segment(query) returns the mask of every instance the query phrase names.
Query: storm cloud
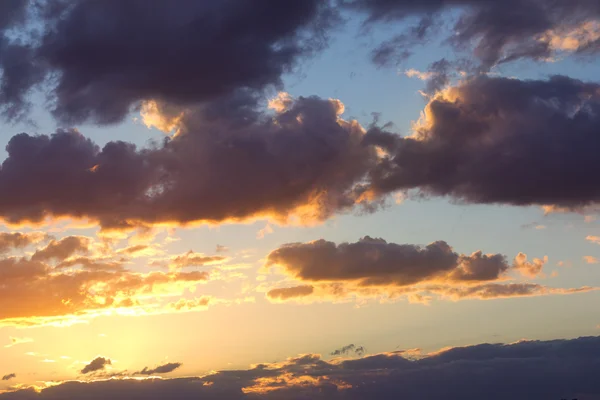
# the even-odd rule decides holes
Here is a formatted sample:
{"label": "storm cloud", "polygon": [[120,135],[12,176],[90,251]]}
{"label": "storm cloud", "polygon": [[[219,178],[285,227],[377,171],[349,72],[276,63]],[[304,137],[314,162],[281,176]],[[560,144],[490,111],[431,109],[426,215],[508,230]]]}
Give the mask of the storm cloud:
{"label": "storm cloud", "polygon": [[[36,2],[34,23],[42,35],[27,41],[6,41],[1,58],[0,68],[3,72],[0,100],[8,117],[16,118],[27,109],[27,95],[44,81],[53,113],[61,122],[70,124],[88,121],[101,124],[118,123],[144,100],[164,101],[175,107],[197,104],[242,89],[262,91],[266,86],[281,86],[281,76],[295,67],[299,61],[325,46],[327,30],[337,19],[328,2],[319,0],[296,0],[284,3],[272,0],[205,2],[182,0],[175,8],[169,0],[136,0],[121,2],[51,0]],[[26,1],[4,1],[0,24],[21,23]],[[25,25],[21,27],[24,35],[28,32]]]}
{"label": "storm cloud", "polygon": [[521,341],[510,344],[484,344],[451,348],[406,359],[402,351],[377,354],[355,359],[326,361],[316,354],[303,355],[279,363],[261,364],[247,370],[223,371],[197,378],[134,380],[113,380],[93,382],[69,382],[47,388],[38,393],[32,390],[22,390],[0,395],[1,400],[25,399],[50,400],[69,398],[105,399],[110,397],[116,400],[136,398],[185,400],[195,398],[228,400],[263,399],[339,399],[344,400],[373,399],[392,400],[400,397],[407,400],[470,399],[504,400],[508,398],[520,400],[543,400],[555,398],[577,398],[583,400],[594,400],[600,396],[600,383],[596,378],[600,372],[600,337],[583,337],[579,339],[543,341]]}

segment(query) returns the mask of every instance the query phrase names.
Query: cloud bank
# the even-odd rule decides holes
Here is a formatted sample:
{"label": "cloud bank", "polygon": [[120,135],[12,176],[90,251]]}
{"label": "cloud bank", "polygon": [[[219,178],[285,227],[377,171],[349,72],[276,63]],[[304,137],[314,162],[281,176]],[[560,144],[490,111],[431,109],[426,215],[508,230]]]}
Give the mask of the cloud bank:
{"label": "cloud bank", "polygon": [[340,359],[325,361],[319,355],[311,354],[289,359],[285,362],[258,365],[248,370],[223,371],[197,378],[130,380],[114,380],[91,382],[68,382],[47,388],[38,393],[32,390],[22,390],[11,393],[0,394],[2,400],[24,399],[51,400],[69,398],[101,399],[112,398],[116,400],[133,398],[186,400],[194,398],[227,400],[262,399],[330,399],[353,400],[375,398],[384,400],[401,398],[409,400],[466,399],[514,399],[543,400],[555,398],[577,398],[583,400],[592,400],[600,397],[600,383],[596,378],[600,372],[599,353],[600,337],[583,337],[570,340],[536,341],[521,341],[511,344],[485,344],[447,349],[434,353],[414,357],[414,352],[401,351],[371,355],[355,359]]}

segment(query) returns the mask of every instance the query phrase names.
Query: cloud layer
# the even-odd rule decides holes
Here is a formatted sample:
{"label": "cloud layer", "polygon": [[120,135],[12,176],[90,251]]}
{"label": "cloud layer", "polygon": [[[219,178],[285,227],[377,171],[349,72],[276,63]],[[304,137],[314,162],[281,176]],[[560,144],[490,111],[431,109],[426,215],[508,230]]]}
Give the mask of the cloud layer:
{"label": "cloud layer", "polygon": [[541,400],[556,398],[577,398],[583,400],[592,400],[600,397],[600,383],[596,378],[600,372],[599,353],[600,337],[586,337],[571,340],[537,341],[522,341],[511,344],[485,344],[447,349],[431,354],[414,356],[415,352],[400,351],[366,356],[361,358],[324,361],[319,355],[309,354],[278,363],[258,365],[248,370],[222,371],[199,378],[132,380],[114,380],[91,382],[68,382],[42,390],[39,394],[32,390],[22,390],[0,395],[1,400],[25,399],[51,400],[69,398],[101,399],[112,398],[116,400],[136,398],[185,400],[194,398],[227,400],[259,399],[330,399],[353,400],[375,398],[384,400],[401,398],[409,400],[464,399],[474,400],[483,398],[491,400],[516,399]]}
{"label": "cloud layer", "polygon": [[[97,312],[128,309],[141,314],[179,311],[187,308],[180,303],[168,303],[169,296],[179,296],[181,300],[192,302],[197,300],[192,299],[186,300],[181,297],[185,291],[210,280],[212,271],[182,271],[177,269],[169,271],[135,272],[125,268],[131,259],[87,237],[79,236],[67,236],[59,240],[53,240],[47,245],[32,253],[31,257],[19,257],[11,256],[0,259],[0,312],[0,325],[35,325],[65,321],[94,316]],[[208,300],[204,300],[204,307],[208,306]]]}

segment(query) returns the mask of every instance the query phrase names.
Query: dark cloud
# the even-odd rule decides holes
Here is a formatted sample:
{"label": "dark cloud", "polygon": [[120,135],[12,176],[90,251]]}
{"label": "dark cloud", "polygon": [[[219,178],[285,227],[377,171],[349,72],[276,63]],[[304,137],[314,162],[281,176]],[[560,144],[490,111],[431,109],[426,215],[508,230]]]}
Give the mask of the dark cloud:
{"label": "dark cloud", "polygon": [[376,399],[389,400],[401,398],[409,400],[466,399],[470,400],[489,399],[544,400],[558,398],[594,400],[600,396],[600,381],[596,379],[600,372],[600,337],[585,337],[571,340],[536,341],[522,341],[511,344],[485,344],[447,349],[411,359],[404,358],[404,352],[385,353],[356,359],[324,361],[317,355],[309,354],[279,363],[261,364],[249,370],[223,371],[197,378],[134,380],[114,380],[91,382],[69,382],[47,388],[38,393],[25,390],[0,394],[0,400],[27,399],[52,400],[71,398],[102,399],[110,398],[116,400],[137,398],[186,400],[193,398],[231,400],[271,399],[275,400],[300,399],[336,399],[345,400]]}
{"label": "dark cloud", "polygon": [[402,138],[375,128],[367,134],[367,140],[388,150],[390,155],[371,171],[372,188],[377,193],[386,193],[398,190],[418,189],[422,195],[451,196],[455,200],[469,203],[525,205],[549,205],[572,209],[598,202],[600,198],[600,187],[595,180],[596,154],[600,147],[600,84],[587,83],[561,76],[555,76],[547,80],[523,80],[479,76],[448,89],[433,98],[426,108],[425,117],[412,137]]}
{"label": "dark cloud", "polygon": [[97,357],[88,364],[81,370],[81,374],[86,374],[97,371],[104,370],[106,366],[111,365],[112,363],[110,359],[102,357]]}
{"label": "dark cloud", "polygon": [[1,380],[4,381],[6,381],[16,378],[16,374],[14,373],[9,373],[11,374],[4,375]]}
{"label": "dark cloud", "polygon": [[0,254],[4,254],[13,250],[22,249],[30,245],[35,244],[41,242],[50,238],[48,234],[41,232],[33,232],[29,233],[13,232],[10,233],[6,232],[0,232]]}
{"label": "dark cloud", "polygon": [[382,239],[372,238],[367,236],[355,243],[344,243],[337,245],[322,239],[317,241],[306,243],[293,243],[285,245],[273,251],[268,255],[266,265],[270,266],[279,265],[284,267],[289,274],[298,279],[311,282],[332,281],[356,281],[362,286],[390,285],[405,286],[434,280],[461,282],[493,281],[498,279],[511,268],[503,255],[485,255],[481,252],[476,252],[469,256],[457,254],[446,242],[438,241],[423,247],[418,245],[389,243]]}
{"label": "dark cloud", "polygon": [[169,0],[110,2],[88,0],[73,2],[59,1],[37,2],[37,26],[42,28],[41,38],[24,43],[11,43],[12,50],[4,50],[0,67],[5,71],[0,99],[15,117],[22,111],[25,95],[46,77],[54,78],[45,83],[55,116],[63,122],[74,123],[89,121],[104,124],[120,122],[132,108],[138,107],[142,100],[155,100],[178,106],[196,104],[239,89],[261,90],[270,85],[280,85],[282,74],[289,71],[302,59],[325,45],[327,31],[337,18],[328,1],[314,0],[296,0],[284,3],[272,0],[207,2],[181,0],[175,8]]}
{"label": "dark cloud", "polygon": [[80,236],[69,236],[58,240],[53,240],[44,248],[36,251],[31,258],[34,261],[39,261],[46,262],[51,260],[62,261],[76,254],[82,254],[84,255],[89,253],[89,247],[91,243],[91,238]]}
{"label": "dark cloud", "polygon": [[135,374],[144,375],[149,375],[164,374],[172,372],[182,366],[182,363],[176,363],[178,362],[174,363],[168,363],[158,366],[154,368],[150,369],[146,367]]}
{"label": "dark cloud", "polygon": [[10,28],[13,24],[18,24],[24,21],[25,17],[25,13],[29,2],[28,0],[7,0],[0,2],[0,29],[5,29]]}
{"label": "dark cloud", "polygon": [[366,350],[363,346],[357,346],[353,344],[350,344],[337,349],[330,353],[330,355],[335,356],[354,355],[363,356]]}
{"label": "dark cloud", "polygon": [[101,149],[74,129],[59,131],[50,136],[20,134],[13,137],[7,147],[8,157],[0,167],[0,192],[13,194],[0,197],[0,216],[11,222],[43,222],[47,216],[87,217],[99,221],[104,227],[121,228],[137,224],[167,223],[184,224],[196,221],[213,221],[240,220],[260,216],[286,221],[295,216],[300,222],[323,220],[336,213],[351,210],[357,202],[367,202],[361,182],[367,171],[375,166],[378,159],[375,148],[363,145],[364,130],[355,122],[347,122],[338,118],[344,107],[339,101],[315,98],[279,99],[271,105],[279,111],[275,114],[257,110],[253,99],[234,96],[210,104],[186,115],[181,124],[178,135],[153,148],[137,149],[132,143],[110,142]]}
{"label": "dark cloud", "polygon": [[467,299],[489,300],[502,298],[576,294],[599,290],[597,287],[556,288],[528,282],[510,282],[520,276],[524,279],[543,277],[543,268],[548,261],[548,257],[528,259],[526,254],[520,253],[510,262],[502,254],[484,254],[481,250],[468,255],[456,253],[445,241],[438,241],[425,246],[390,243],[382,239],[372,238],[367,236],[354,243],[336,244],[322,239],[311,242],[286,244],[268,254],[265,264],[267,268],[280,267],[286,276],[304,285],[270,289],[265,296],[274,303],[290,301],[299,303],[353,301],[374,299],[390,301],[406,300],[412,303],[429,304],[433,299],[456,301]]}
{"label": "dark cloud", "polygon": [[487,69],[496,64],[523,58],[542,60],[566,53],[574,53],[580,55],[596,53],[600,50],[600,4],[594,0],[508,0],[504,1],[488,0],[430,0],[424,1],[402,0],[339,0],[347,8],[367,15],[367,22],[371,24],[379,22],[391,22],[416,18],[420,20],[419,25],[408,28],[405,32],[383,44],[374,51],[374,61],[379,64],[385,64],[395,60],[402,60],[411,53],[413,44],[421,44],[431,38],[430,31],[451,21],[449,11],[459,15],[450,25],[451,36],[444,38],[457,48],[470,51],[481,63],[483,68]]}
{"label": "dark cloud", "polygon": [[[110,142],[101,149],[75,130],[59,131],[51,136],[15,135],[7,146],[8,157],[0,167],[0,191],[13,195],[0,197],[0,216],[11,223],[42,222],[48,217],[81,217],[99,221],[104,228],[130,228],[140,225],[235,221],[266,217],[285,223],[322,221],[334,215],[359,209],[373,211],[393,192],[416,190],[422,195],[448,196],[455,200],[471,203],[525,205],[549,205],[573,209],[597,202],[600,197],[599,185],[594,182],[595,153],[600,147],[596,133],[600,124],[600,85],[558,76],[545,80],[532,81],[478,76],[433,96],[414,135],[405,138],[373,125],[366,134],[357,122],[339,119],[343,106],[339,101],[310,98],[292,99],[284,95],[270,103],[278,112],[259,111],[255,99],[239,93],[192,110],[179,121],[177,135],[154,147],[139,149],[126,142]],[[434,68],[445,71],[443,63]]]}

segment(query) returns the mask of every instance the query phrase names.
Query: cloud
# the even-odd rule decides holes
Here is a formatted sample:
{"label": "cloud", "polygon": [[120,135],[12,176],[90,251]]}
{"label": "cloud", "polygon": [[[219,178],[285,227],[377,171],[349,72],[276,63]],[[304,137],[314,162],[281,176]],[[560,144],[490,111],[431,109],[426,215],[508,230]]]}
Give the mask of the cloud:
{"label": "cloud", "polygon": [[363,286],[391,285],[398,286],[407,286],[424,282],[440,280],[475,282],[497,280],[510,268],[504,256],[498,254],[486,255],[481,252],[476,252],[469,256],[455,253],[446,242],[438,241],[423,247],[415,245],[389,243],[384,240],[367,236],[354,243],[343,243],[339,245],[322,239],[312,242],[287,244],[271,252],[267,258],[266,267],[280,265],[293,277],[305,281],[315,282],[354,281]]}
{"label": "cloud", "polygon": [[217,244],[216,247],[215,251],[218,253],[228,252],[229,250],[229,248],[223,245],[221,245]]}
{"label": "cloud", "polygon": [[272,226],[268,223],[267,223],[264,228],[261,229],[257,232],[256,237],[258,239],[263,239],[266,235],[271,234],[275,231],[273,230]]}
{"label": "cloud", "polygon": [[[370,171],[371,188],[375,196],[400,190],[408,191],[413,189],[423,196],[446,196],[463,203],[526,205],[548,205],[573,210],[597,203],[600,199],[600,192],[593,176],[589,173],[595,166],[594,149],[600,146],[600,136],[596,134],[600,125],[600,84],[584,82],[561,76],[554,76],[547,80],[522,80],[479,76],[462,82],[437,94],[428,104],[412,136],[403,138],[377,128],[371,128],[365,140],[386,150],[390,155]],[[568,158],[568,163],[559,162]]]}
{"label": "cloud", "polygon": [[10,341],[11,342],[3,347],[8,348],[15,346],[16,345],[34,342],[35,341],[31,338],[23,337],[11,337],[13,336],[9,337]]}
{"label": "cloud", "polygon": [[182,363],[175,362],[177,363],[168,363],[158,366],[154,368],[150,369],[147,367],[135,374],[145,375],[149,375],[164,374],[172,372],[182,366]]}
{"label": "cloud", "polygon": [[340,116],[343,106],[338,100],[325,100],[314,97],[294,99],[288,109],[276,114],[258,108],[254,99],[241,95],[219,100],[195,110],[182,120],[179,135],[151,148],[137,149],[133,144],[122,142],[109,142],[101,149],[76,130],[61,130],[50,136],[19,134],[10,139],[7,148],[8,155],[0,168],[0,191],[14,194],[0,198],[0,217],[11,223],[43,223],[47,217],[85,218],[100,222],[105,229],[122,229],[156,224],[187,225],[196,222],[221,222],[269,217],[280,222],[296,221],[305,223],[324,220],[337,213],[350,211],[358,204],[377,203],[366,196],[362,181],[379,158],[375,148],[363,145],[364,129],[355,121],[343,121]]}
{"label": "cloud", "polygon": [[541,275],[543,267],[549,261],[547,256],[542,259],[534,258],[531,262],[527,261],[527,255],[523,253],[519,253],[515,258],[514,263],[515,268],[524,276],[531,278],[537,277]]}
{"label": "cloud", "polygon": [[354,355],[363,356],[366,350],[363,346],[355,346],[354,344],[350,344],[337,349],[330,353],[330,355],[335,356]]}
{"label": "cloud", "polygon": [[[127,260],[121,253],[112,251],[109,245],[101,256],[92,255],[83,257],[71,255],[78,253],[90,254],[96,244],[91,239],[71,236],[58,241],[53,241],[47,246],[33,253],[32,257],[12,257],[0,258],[0,279],[3,283],[0,287],[0,325],[34,325],[83,319],[97,315],[103,311],[109,312],[127,309],[130,313],[139,314],[173,312],[166,299],[182,295],[187,289],[191,289],[211,279],[211,273],[207,271],[192,271],[188,272],[176,271],[163,272],[155,271],[147,273],[129,271],[125,267]],[[47,264],[51,260],[62,260],[54,266]],[[16,337],[13,342],[20,342]]]}
{"label": "cloud", "polygon": [[[132,109],[141,107],[147,117],[145,121],[169,130],[173,127],[163,119],[156,119],[156,108],[148,108],[148,104],[167,103],[174,107],[185,107],[242,89],[261,90],[267,86],[280,85],[282,74],[291,70],[296,64],[324,46],[328,29],[338,19],[328,2],[309,0],[287,5],[271,2],[239,1],[233,6],[227,2],[212,4],[190,0],[181,1],[175,9],[168,0],[155,1],[150,10],[145,0],[134,0],[127,3],[84,1],[75,3],[60,1],[36,2],[37,12],[36,27],[41,34],[23,29],[23,36],[38,39],[12,43],[13,51],[4,51],[0,67],[3,71],[1,99],[6,107],[12,108],[11,116],[22,114],[27,104],[25,98],[47,77],[53,76],[48,92],[55,116],[63,123],[76,124],[86,121],[105,124],[121,122]],[[113,21],[109,26],[100,21]]]}
{"label": "cloud", "polygon": [[190,251],[182,255],[172,257],[170,261],[170,265],[175,268],[196,267],[200,266],[216,264],[223,261],[227,260],[227,258],[222,256],[206,256],[202,254]]}
{"label": "cloud", "polygon": [[112,363],[110,359],[102,357],[97,357],[88,364],[81,370],[81,374],[86,374],[97,371],[104,370],[107,365],[111,365]]}
{"label": "cloud", "polygon": [[92,382],[68,382],[43,389],[39,394],[26,390],[0,394],[0,400],[26,399],[31,398],[42,400],[69,398],[103,399],[109,396],[115,400],[134,398],[183,400],[193,398],[229,400],[261,399],[338,399],[342,400],[375,399],[389,400],[399,398],[430,400],[439,399],[480,399],[499,400],[509,398],[524,398],[524,393],[531,400],[545,400],[551,398],[578,398],[584,400],[591,400],[600,396],[600,384],[596,378],[600,371],[598,362],[600,343],[600,337],[584,337],[570,340],[535,341],[524,340],[510,344],[483,344],[443,349],[437,352],[410,357],[414,352],[389,352],[351,359],[335,359],[327,362],[315,353],[291,358],[279,363],[261,364],[246,370],[221,371],[201,377],[138,380],[128,379],[115,379]]}
{"label": "cloud", "polygon": [[402,33],[378,46],[373,52],[373,61],[380,65],[402,62],[412,54],[414,46],[426,43],[444,26],[449,22],[448,37],[442,37],[442,41],[451,43],[455,48],[473,55],[486,70],[495,65],[519,59],[529,59],[542,61],[568,54],[586,55],[599,53],[600,47],[600,6],[594,0],[560,0],[551,2],[540,0],[509,0],[504,2],[472,0],[464,0],[415,2],[408,0],[340,0],[344,7],[366,15],[368,25],[379,23],[418,19],[417,25],[411,25]]}
{"label": "cloud", "polygon": [[596,264],[600,263],[600,262],[596,257],[590,256],[584,256],[583,258],[586,263],[589,264]]}
{"label": "cloud", "polygon": [[0,232],[0,254],[4,254],[9,252],[13,250],[19,250],[31,245],[36,244],[49,239],[49,235],[43,232],[36,232],[26,233],[14,232],[10,233],[4,232]]}
{"label": "cloud", "polygon": [[31,259],[34,261],[40,261],[44,262],[52,260],[62,261],[70,257],[75,254],[82,254],[84,255],[89,253],[89,248],[91,243],[91,239],[83,236],[69,236],[59,240],[53,240],[44,248],[35,252]]}
{"label": "cloud", "polygon": [[16,374],[14,373],[9,373],[11,374],[4,375],[1,380],[4,381],[6,381],[16,378]]}
{"label": "cloud", "polygon": [[515,273],[529,279],[540,277],[547,258],[528,260],[526,254],[519,253],[511,265],[503,254],[484,254],[481,250],[468,255],[456,253],[446,242],[438,241],[425,246],[390,243],[382,239],[366,237],[357,242],[336,244],[322,239],[311,242],[286,244],[268,254],[265,264],[266,268],[279,268],[296,286],[273,288],[267,291],[266,296],[271,302],[286,302],[309,303],[319,301],[341,302],[374,299],[381,301],[396,301],[403,298],[411,303],[429,304],[433,299],[456,301],[470,299],[488,300],[515,297],[574,294],[599,290],[595,287],[555,288],[527,282],[513,283]]}
{"label": "cloud", "polygon": [[598,236],[588,235],[586,238],[586,240],[596,244],[600,244],[600,237]]}
{"label": "cloud", "polygon": [[307,296],[313,293],[314,289],[312,285],[300,285],[300,286],[281,288],[272,289],[267,292],[267,297],[273,300],[281,300],[283,301],[299,297]]}

